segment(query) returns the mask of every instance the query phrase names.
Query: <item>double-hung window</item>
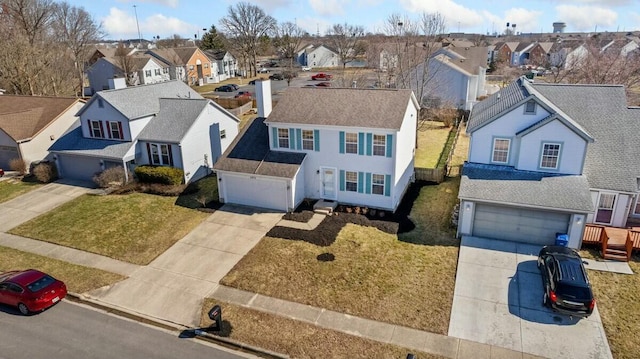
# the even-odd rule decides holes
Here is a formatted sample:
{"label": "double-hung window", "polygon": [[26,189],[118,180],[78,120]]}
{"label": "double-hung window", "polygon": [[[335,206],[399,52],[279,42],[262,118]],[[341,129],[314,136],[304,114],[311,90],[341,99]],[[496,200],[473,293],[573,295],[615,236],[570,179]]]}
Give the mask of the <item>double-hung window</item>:
{"label": "double-hung window", "polygon": [[161,75],[161,70],[159,69],[154,69],[154,75],[157,76]]}
{"label": "double-hung window", "polygon": [[151,77],[152,75],[152,74],[151,70],[145,70],[145,76],[147,77]]}
{"label": "double-hung window", "polygon": [[376,156],[385,156],[386,154],[386,136],[384,135],[375,135],[374,133],[373,138],[373,155]]}
{"label": "double-hung window", "polygon": [[358,134],[356,133],[345,133],[345,153],[357,154],[358,152]]}
{"label": "double-hung window", "polygon": [[107,122],[110,138],[115,139],[123,139],[120,122],[114,121]]}
{"label": "double-hung window", "polygon": [[278,128],[278,147],[281,148],[289,148],[290,139],[289,138],[289,129],[284,128]]}
{"label": "double-hung window", "polygon": [[494,141],[493,147],[492,162],[499,163],[508,163],[508,158],[510,143],[510,139],[499,138],[495,138]]}
{"label": "double-hung window", "polygon": [[385,176],[380,174],[372,174],[372,184],[371,193],[374,194],[380,195],[384,195],[385,191]]}
{"label": "double-hung window", "polygon": [[357,192],[358,190],[358,172],[349,171],[345,171],[345,189],[346,191]]}
{"label": "double-hung window", "polygon": [[314,131],[312,130],[302,130],[302,146],[303,150],[314,150]]}
{"label": "double-hung window", "polygon": [[102,126],[100,121],[92,120],[89,121],[91,137],[96,138],[104,138],[104,135]]}
{"label": "double-hung window", "polygon": [[150,144],[149,149],[150,147],[151,161],[153,165],[165,165],[172,166],[171,156],[170,151],[170,146],[166,144]]}
{"label": "double-hung window", "polygon": [[560,155],[561,145],[557,143],[543,143],[542,155],[540,162],[540,168],[545,169],[557,169]]}

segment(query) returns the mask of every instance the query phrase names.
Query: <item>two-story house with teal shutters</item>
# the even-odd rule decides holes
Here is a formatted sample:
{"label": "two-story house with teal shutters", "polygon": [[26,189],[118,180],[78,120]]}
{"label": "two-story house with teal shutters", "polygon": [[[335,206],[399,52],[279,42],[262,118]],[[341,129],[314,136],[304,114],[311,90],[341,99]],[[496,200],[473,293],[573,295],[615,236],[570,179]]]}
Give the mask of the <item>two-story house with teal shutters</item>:
{"label": "two-story house with teal shutters", "polygon": [[256,92],[262,115],[247,126],[213,168],[218,173],[220,201],[286,211],[294,210],[305,198],[329,200],[341,203],[395,211],[414,176],[414,152],[416,141],[416,124],[419,106],[411,90],[358,89],[350,88],[289,88],[269,114],[270,98],[261,94],[270,94],[270,81],[257,81]]}

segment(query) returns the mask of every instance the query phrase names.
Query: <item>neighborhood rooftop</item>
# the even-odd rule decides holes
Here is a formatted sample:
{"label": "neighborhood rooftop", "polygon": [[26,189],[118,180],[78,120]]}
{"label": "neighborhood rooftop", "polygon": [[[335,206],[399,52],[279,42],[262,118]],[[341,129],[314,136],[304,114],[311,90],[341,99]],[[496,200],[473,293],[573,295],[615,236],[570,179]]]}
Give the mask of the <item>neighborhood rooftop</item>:
{"label": "neighborhood rooftop", "polygon": [[392,90],[376,89],[328,88],[288,88],[269,116],[267,122],[271,123],[302,124],[308,124],[330,126],[344,126],[364,128],[400,129],[407,108],[414,97],[409,89]]}
{"label": "neighborhood rooftop", "polygon": [[68,108],[79,100],[75,98],[51,97],[25,96],[3,95],[0,98],[0,128],[8,134],[13,140],[18,141],[28,140],[37,134],[53,121]]}
{"label": "neighborhood rooftop", "polygon": [[184,137],[186,133],[192,126],[195,121],[206,107],[210,100],[204,99],[191,99],[163,98],[159,99],[160,109],[158,115],[151,120],[151,125],[145,127],[140,134],[137,140],[158,141],[179,143]]}

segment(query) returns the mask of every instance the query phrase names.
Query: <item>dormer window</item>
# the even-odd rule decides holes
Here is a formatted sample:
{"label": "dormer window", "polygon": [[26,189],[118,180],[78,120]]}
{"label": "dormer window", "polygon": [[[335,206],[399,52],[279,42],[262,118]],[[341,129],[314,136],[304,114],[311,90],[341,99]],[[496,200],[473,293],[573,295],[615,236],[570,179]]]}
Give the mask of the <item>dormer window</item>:
{"label": "dormer window", "polygon": [[89,128],[91,137],[96,138],[104,138],[104,134],[102,126],[102,121],[93,120],[89,120]]}
{"label": "dormer window", "polygon": [[106,123],[109,131],[110,138],[115,139],[124,139],[123,135],[122,126],[120,122],[116,121],[110,121]]}
{"label": "dormer window", "polygon": [[536,112],[536,102],[533,100],[528,100],[525,105],[525,109],[524,113],[527,114],[535,114]]}

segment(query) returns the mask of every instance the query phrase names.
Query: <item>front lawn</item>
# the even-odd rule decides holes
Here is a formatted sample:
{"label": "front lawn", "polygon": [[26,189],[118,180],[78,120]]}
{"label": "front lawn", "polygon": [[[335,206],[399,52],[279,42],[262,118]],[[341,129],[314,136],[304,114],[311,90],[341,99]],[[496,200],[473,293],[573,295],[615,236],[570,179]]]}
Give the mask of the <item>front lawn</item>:
{"label": "front lawn", "polygon": [[28,192],[41,186],[41,183],[31,182],[26,182],[18,180],[9,179],[0,182],[0,203],[8,201],[23,194]]}
{"label": "front lawn", "polygon": [[285,318],[227,303],[222,303],[209,298],[205,300],[200,324],[205,327],[211,326],[212,322],[207,315],[208,309],[219,303],[223,309],[223,329],[219,335],[251,345],[287,355],[293,358],[390,358],[406,359],[408,353],[412,353],[423,359],[435,359],[443,357],[406,349],[400,347],[350,335],[294,320]]}
{"label": "front lawn", "polygon": [[10,233],[22,236],[54,243],[102,255],[136,264],[146,265],[185,235],[205,218],[208,214],[175,205],[176,197],[168,197],[139,193],[126,195],[118,195],[98,196],[84,195],[32,220],[12,229]]}
{"label": "front lawn", "polygon": [[112,273],[97,269],[82,266],[38,255],[0,246],[0,271],[19,270],[33,268],[44,272],[50,274],[54,277],[63,281],[70,292],[81,293],[87,292],[104,286],[113,284],[126,278],[118,274]]}
{"label": "front lawn", "polygon": [[459,180],[450,179],[440,184],[420,186],[406,196],[415,198],[410,216],[416,227],[411,232],[399,234],[386,233],[373,227],[351,224],[344,226],[333,242],[327,237],[326,246],[315,245],[304,239],[294,241],[270,237],[263,238],[254,249],[245,256],[223,280],[222,284],[245,290],[353,315],[442,334],[447,334],[453,294],[459,242],[454,239],[455,232],[449,225],[452,209],[455,204]]}
{"label": "front lawn", "polygon": [[435,168],[437,164],[449,135],[451,128],[444,126],[443,122],[429,121],[425,121],[424,123],[417,132],[418,144],[415,155],[415,167],[426,168]]}

